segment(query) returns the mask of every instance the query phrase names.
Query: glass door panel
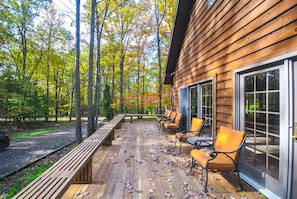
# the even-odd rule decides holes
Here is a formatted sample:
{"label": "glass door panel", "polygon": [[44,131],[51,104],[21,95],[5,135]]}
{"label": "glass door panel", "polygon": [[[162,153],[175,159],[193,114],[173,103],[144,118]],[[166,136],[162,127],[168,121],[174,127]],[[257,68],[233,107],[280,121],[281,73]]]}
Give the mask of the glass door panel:
{"label": "glass door panel", "polygon": [[213,117],[213,97],[212,82],[208,82],[201,85],[201,94],[202,100],[201,104],[202,110],[202,117],[205,121],[205,126],[203,130],[203,135],[211,137],[212,135]]}
{"label": "glass door panel", "polygon": [[280,114],[279,105],[280,101],[279,96],[279,70],[277,69],[272,71],[257,73],[259,74],[248,75],[244,77],[245,91],[244,90],[245,102],[245,129],[248,136],[245,148],[245,157],[246,163],[278,180],[279,178],[279,128]]}
{"label": "glass door panel", "polygon": [[192,86],[194,87],[190,87],[190,107],[191,107],[189,120],[190,123],[192,118],[195,117],[197,118],[198,116],[198,95],[197,86]]}
{"label": "glass door panel", "polygon": [[212,96],[212,84],[210,83],[206,84],[204,84],[201,86],[202,90],[202,118],[204,118],[206,122],[207,123],[212,124]]}

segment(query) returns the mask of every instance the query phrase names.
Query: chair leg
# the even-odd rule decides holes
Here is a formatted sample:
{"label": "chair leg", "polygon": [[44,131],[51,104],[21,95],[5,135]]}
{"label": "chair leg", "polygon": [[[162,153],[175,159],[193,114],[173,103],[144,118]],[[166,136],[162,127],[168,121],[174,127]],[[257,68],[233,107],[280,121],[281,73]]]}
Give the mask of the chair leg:
{"label": "chair leg", "polygon": [[175,149],[176,147],[177,140],[179,140],[179,156],[181,153],[181,144],[182,144],[180,140],[175,137]]}
{"label": "chair leg", "polygon": [[192,169],[194,166],[194,161],[195,163],[193,156],[192,159],[190,169],[190,174],[192,174]]}
{"label": "chair leg", "polygon": [[237,175],[238,177],[240,188],[240,190],[244,190],[243,189],[241,181],[241,178],[238,170],[236,170]]}
{"label": "chair leg", "polygon": [[206,174],[206,175],[205,179],[206,177],[204,189],[204,193],[207,193],[208,177],[208,170],[209,169],[205,168]]}
{"label": "chair leg", "polygon": [[159,126],[159,130],[162,129],[162,122],[160,122]]}

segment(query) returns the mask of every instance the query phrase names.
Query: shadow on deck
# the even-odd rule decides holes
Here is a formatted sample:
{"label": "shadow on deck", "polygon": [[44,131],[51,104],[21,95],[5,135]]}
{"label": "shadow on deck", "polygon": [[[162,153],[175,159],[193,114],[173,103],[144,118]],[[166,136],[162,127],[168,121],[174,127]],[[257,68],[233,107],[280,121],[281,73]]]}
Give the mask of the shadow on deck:
{"label": "shadow on deck", "polygon": [[112,142],[112,146],[106,146],[100,147],[93,157],[93,181],[89,184],[74,184],[70,186],[62,198],[102,198],[106,199],[135,198],[144,198],[155,199],[171,197],[178,198],[264,198],[259,192],[251,187],[247,183],[243,182],[244,191],[238,191],[239,187],[237,177],[230,173],[210,173],[209,182],[210,190],[206,195],[202,193],[205,174],[201,169],[197,168],[193,169],[193,174],[187,176],[187,171],[189,171],[191,159],[189,155],[192,146],[185,144],[183,145],[181,155],[178,155],[178,147],[174,148],[174,133],[167,131],[158,129],[156,121],[152,120],[143,119],[141,120],[136,120],[132,123],[123,123],[122,128],[115,131],[115,138]]}

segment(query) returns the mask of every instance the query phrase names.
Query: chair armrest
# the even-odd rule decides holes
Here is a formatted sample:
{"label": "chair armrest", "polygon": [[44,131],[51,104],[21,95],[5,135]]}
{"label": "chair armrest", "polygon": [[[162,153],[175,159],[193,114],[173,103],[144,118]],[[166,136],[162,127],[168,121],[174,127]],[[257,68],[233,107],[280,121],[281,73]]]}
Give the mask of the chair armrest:
{"label": "chair armrest", "polygon": [[196,147],[211,147],[212,149],[213,145],[213,140],[200,140],[202,141],[197,141],[195,144]]}
{"label": "chair armrest", "polygon": [[216,151],[215,149],[208,154],[213,158],[214,158],[219,154],[223,154],[227,156],[232,159],[228,154],[229,154],[239,151],[242,147],[245,141],[246,137],[247,136],[245,136],[242,141],[239,147],[232,151]]}
{"label": "chair armrest", "polygon": [[183,135],[184,134],[187,134],[189,132],[193,132],[188,129],[184,129],[186,130],[182,130]]}
{"label": "chair armrest", "polygon": [[[226,152],[216,151],[212,151],[209,153],[210,157],[214,158],[219,154],[223,154],[229,156],[228,154],[232,152]],[[236,152],[235,150],[234,152]]]}

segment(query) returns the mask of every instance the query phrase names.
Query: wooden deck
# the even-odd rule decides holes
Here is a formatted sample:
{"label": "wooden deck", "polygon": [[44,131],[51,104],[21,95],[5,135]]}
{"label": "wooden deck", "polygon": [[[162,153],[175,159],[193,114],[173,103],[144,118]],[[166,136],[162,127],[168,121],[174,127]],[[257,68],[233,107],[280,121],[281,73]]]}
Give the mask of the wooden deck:
{"label": "wooden deck", "polygon": [[180,156],[178,154],[178,147],[174,148],[174,134],[164,130],[159,130],[155,120],[136,120],[132,123],[123,123],[121,129],[116,130],[112,146],[104,146],[100,148],[93,157],[93,181],[89,184],[75,184],[71,185],[62,198],[86,198],[99,199],[142,198],[155,199],[171,197],[176,198],[264,198],[262,194],[255,190],[243,181],[244,191],[238,191],[237,179],[235,175],[227,173],[210,173],[209,180],[209,184],[211,188],[207,195],[202,193],[204,180],[204,171],[198,168],[193,169],[193,175],[187,175],[187,171],[189,171],[190,161],[189,153],[191,149],[190,145],[184,144],[182,148],[182,152]]}

